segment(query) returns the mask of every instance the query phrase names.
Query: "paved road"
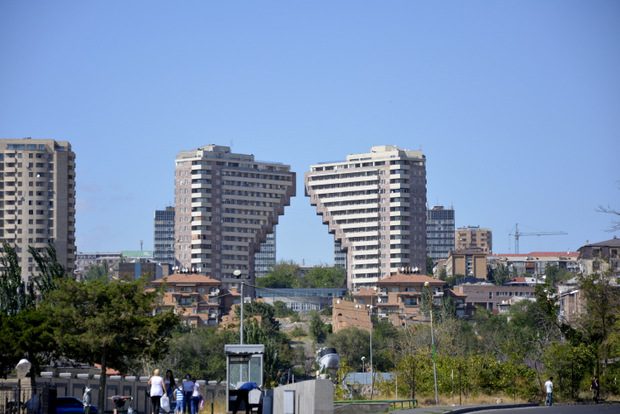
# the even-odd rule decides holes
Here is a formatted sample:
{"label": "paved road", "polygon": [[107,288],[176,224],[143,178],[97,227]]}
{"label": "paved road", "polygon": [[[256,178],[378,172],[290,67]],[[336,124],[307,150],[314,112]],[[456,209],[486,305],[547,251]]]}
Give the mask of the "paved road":
{"label": "paved road", "polygon": [[620,404],[582,405],[556,405],[551,407],[522,405],[518,406],[503,404],[505,405],[463,406],[433,407],[425,407],[413,409],[399,410],[398,414],[438,414],[451,413],[455,414],[469,412],[478,412],[481,414],[596,414],[600,413],[605,414],[616,414],[620,413]]}

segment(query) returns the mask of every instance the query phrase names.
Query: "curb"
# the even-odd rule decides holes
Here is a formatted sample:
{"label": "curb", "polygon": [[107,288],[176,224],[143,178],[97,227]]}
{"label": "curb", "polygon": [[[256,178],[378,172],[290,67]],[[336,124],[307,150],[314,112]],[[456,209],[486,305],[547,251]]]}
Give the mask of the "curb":
{"label": "curb", "polygon": [[486,410],[503,409],[530,407],[540,406],[540,404],[530,403],[524,403],[522,404],[503,404],[480,406],[476,406],[460,408],[450,411],[450,413],[455,414],[466,413]]}

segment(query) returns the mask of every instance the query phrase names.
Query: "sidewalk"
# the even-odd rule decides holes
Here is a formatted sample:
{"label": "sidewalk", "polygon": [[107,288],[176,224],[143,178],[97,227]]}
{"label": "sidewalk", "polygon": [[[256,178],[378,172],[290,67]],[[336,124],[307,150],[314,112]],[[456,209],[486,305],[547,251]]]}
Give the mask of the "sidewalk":
{"label": "sidewalk", "polygon": [[492,409],[514,408],[523,407],[532,407],[541,405],[539,404],[531,404],[525,403],[523,404],[496,404],[478,405],[456,406],[433,406],[410,409],[398,410],[398,414],[440,414],[447,413],[456,414],[473,412]]}

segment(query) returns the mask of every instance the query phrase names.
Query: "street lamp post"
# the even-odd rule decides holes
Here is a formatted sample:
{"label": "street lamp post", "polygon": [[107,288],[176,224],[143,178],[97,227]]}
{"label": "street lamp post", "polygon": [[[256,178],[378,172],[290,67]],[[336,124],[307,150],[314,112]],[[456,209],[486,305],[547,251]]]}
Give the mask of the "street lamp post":
{"label": "street lamp post", "polygon": [[[240,312],[240,345],[244,345],[244,284],[242,279],[240,278],[240,291],[241,295]],[[236,277],[240,277],[241,271],[237,269],[232,274]]]}
{"label": "street lamp post", "polygon": [[438,397],[437,380],[436,363],[435,346],[434,339],[433,316],[433,298],[430,289],[430,284],[428,281],[423,284],[428,290],[429,294],[430,306],[430,313],[431,335],[432,352],[433,360],[434,382],[436,407],[438,405]]}

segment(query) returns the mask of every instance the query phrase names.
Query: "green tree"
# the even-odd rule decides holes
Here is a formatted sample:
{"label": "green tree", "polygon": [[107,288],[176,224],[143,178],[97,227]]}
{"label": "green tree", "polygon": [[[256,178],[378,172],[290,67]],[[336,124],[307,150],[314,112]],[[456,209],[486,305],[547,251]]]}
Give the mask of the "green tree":
{"label": "green tree", "polygon": [[[134,282],[125,282],[117,281],[107,284],[100,280],[87,283],[82,283],[67,279],[61,280],[59,289],[49,293],[47,299],[41,303],[41,309],[49,315],[52,327],[61,353],[70,358],[89,363],[97,363],[101,365],[100,389],[105,390],[106,377],[105,373],[108,367],[125,372],[132,368],[131,363],[141,356],[160,358],[166,349],[168,341],[173,329],[179,324],[179,317],[171,310],[159,313],[156,310],[165,287],[154,290],[146,290],[147,279],[141,278]],[[105,393],[100,393],[98,403],[101,413],[104,406]]]}
{"label": "green tree", "polygon": [[299,265],[292,261],[281,261],[271,268],[269,272],[265,277],[256,280],[256,284],[258,287],[271,288],[292,288],[296,286],[297,282],[297,274],[299,267]]}
{"label": "green tree", "polygon": [[310,334],[314,340],[318,343],[323,343],[327,335],[327,329],[324,322],[323,322],[319,313],[313,310],[310,315],[310,324],[309,328]]}
{"label": "green tree", "polygon": [[341,266],[330,266],[323,265],[319,266],[315,266],[300,279],[298,283],[300,287],[305,288],[346,288],[346,270]]}
{"label": "green tree", "polygon": [[495,285],[500,286],[504,283],[510,281],[510,273],[508,267],[503,263],[494,268],[488,267],[487,275],[488,279],[492,281]]}
{"label": "green tree", "polygon": [[99,265],[95,265],[91,266],[87,272],[84,277],[84,281],[88,282],[101,279],[108,283],[110,277],[108,271],[108,266],[106,261]]}
{"label": "green tree", "polygon": [[548,264],[545,269],[546,279],[551,281],[553,285],[562,280],[567,280],[573,277],[575,275],[566,269],[561,269],[556,265],[550,265]]}
{"label": "green tree", "polygon": [[352,368],[361,372],[361,357],[364,356],[369,363],[370,361],[370,335],[368,331],[355,327],[348,327],[328,336],[326,340],[326,346],[335,348],[339,355],[342,361],[344,358]]}
{"label": "green tree", "polygon": [[27,283],[23,280],[18,256],[16,250],[7,242],[3,240],[3,251],[0,260],[3,270],[0,279],[0,310],[7,315],[14,315],[22,309],[33,306],[35,302],[34,287],[32,283]]}
{"label": "green tree", "polygon": [[429,256],[427,256],[426,259],[426,273],[427,275],[432,277],[433,276],[433,272],[434,264],[433,259]]}
{"label": "green tree", "polygon": [[48,244],[44,250],[40,251],[31,246],[27,248],[34,261],[39,272],[38,276],[34,279],[37,286],[37,290],[40,295],[45,295],[46,293],[57,289],[59,280],[67,277],[67,273],[63,266],[58,262],[55,248],[52,244]]}

